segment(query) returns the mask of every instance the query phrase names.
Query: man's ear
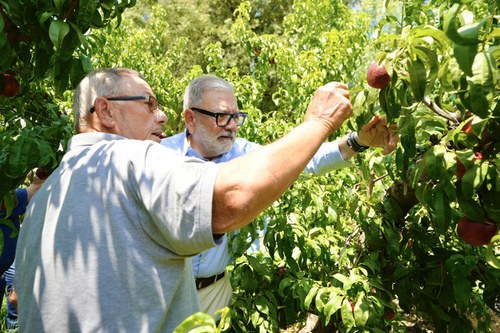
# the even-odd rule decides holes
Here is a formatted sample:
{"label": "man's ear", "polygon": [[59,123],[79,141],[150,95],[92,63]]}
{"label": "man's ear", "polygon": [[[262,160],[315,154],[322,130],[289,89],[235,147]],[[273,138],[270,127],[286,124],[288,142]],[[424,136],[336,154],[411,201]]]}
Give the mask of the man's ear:
{"label": "man's ear", "polygon": [[184,111],[184,115],[186,126],[190,133],[194,133],[195,129],[195,125],[194,114],[193,110],[187,109]]}
{"label": "man's ear", "polygon": [[111,128],[115,126],[115,122],[113,116],[109,107],[110,105],[107,99],[103,97],[99,97],[95,99],[94,104],[95,113],[99,119],[100,122],[104,127]]}

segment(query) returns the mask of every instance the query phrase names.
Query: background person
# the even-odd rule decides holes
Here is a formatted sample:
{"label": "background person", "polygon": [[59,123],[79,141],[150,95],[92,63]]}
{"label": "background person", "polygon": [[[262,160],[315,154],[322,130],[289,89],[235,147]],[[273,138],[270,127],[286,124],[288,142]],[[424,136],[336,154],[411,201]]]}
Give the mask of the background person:
{"label": "background person", "polygon": [[0,213],[0,219],[4,220],[0,225],[0,232],[2,233],[3,243],[2,251],[0,257],[0,305],[3,303],[4,295],[7,294],[6,303],[7,308],[6,315],[6,320],[7,328],[11,329],[17,327],[17,313],[16,309],[17,301],[13,287],[13,281],[15,270],[14,261],[20,227],[21,217],[25,212],[28,203],[41,186],[45,180],[38,177],[35,172],[29,174],[27,178],[32,179],[29,186],[16,189],[15,194],[15,205],[9,216],[6,216],[6,208],[3,201],[1,204]]}
{"label": "background person", "polygon": [[[245,113],[239,111],[233,85],[221,78],[211,75],[201,75],[189,83],[184,95],[184,117],[186,125],[186,131],[161,140],[162,145],[174,150],[183,155],[217,163],[226,162],[255,150],[262,148],[262,146],[242,138],[237,137],[239,126],[243,125],[247,117]],[[395,149],[399,137],[394,131],[389,129],[385,119],[375,116],[369,123],[363,126],[359,134],[355,133],[349,136],[330,142],[323,143],[318,151],[305,167],[306,172],[321,175],[333,170],[353,165],[346,161],[358,151],[369,147],[385,147],[383,154],[387,154]],[[193,257],[193,266],[200,303],[201,311],[214,316],[216,311],[230,304],[232,296],[232,289],[229,279],[225,274],[226,268],[232,260],[228,243],[228,236],[224,234],[222,243]]]}
{"label": "background person", "polygon": [[27,210],[16,256],[16,285],[19,297],[19,327],[21,332],[170,332],[185,318],[200,310],[190,257],[219,243],[221,235],[240,228],[249,223],[280,196],[295,180],[320,146],[352,113],[347,85],[339,83],[330,83],[318,89],[307,109],[304,121],[279,140],[263,148],[223,164],[205,163],[195,158],[186,158],[158,144],[165,135],[161,129],[167,118],[159,108],[151,88],[140,74],[128,69],[101,69],[88,74],[77,87],[74,104],[75,134],[68,144],[68,150],[61,162],[33,199]]}

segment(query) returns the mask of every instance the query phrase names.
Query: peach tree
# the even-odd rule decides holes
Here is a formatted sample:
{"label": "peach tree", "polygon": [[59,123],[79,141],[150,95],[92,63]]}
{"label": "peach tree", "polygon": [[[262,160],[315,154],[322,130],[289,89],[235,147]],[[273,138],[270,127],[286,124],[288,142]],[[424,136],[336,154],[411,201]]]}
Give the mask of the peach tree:
{"label": "peach tree", "polygon": [[[2,92],[14,76],[19,83],[19,93],[11,82],[2,101],[0,162],[2,194],[20,184],[26,172],[36,166],[55,167],[70,134],[71,117],[66,115],[73,86],[91,67],[116,66],[132,67],[144,73],[170,119],[166,131],[172,134],[182,130],[182,92],[191,79],[205,72],[218,75],[234,83],[241,110],[251,115],[239,135],[262,144],[270,143],[300,122],[314,89],[329,81],[348,82],[355,111],[349,122],[329,139],[334,139],[362,126],[374,113],[380,113],[398,125],[402,143],[394,153],[383,157],[378,149],[371,149],[353,159],[355,166],[317,177],[304,175],[252,225],[233,238],[234,262],[229,271],[234,288],[234,304],[225,311],[220,325],[201,313],[188,318],[178,332],[203,327],[203,331],[257,331],[274,332],[289,326],[299,327],[309,315],[317,319],[317,327],[344,332],[376,332],[401,331],[411,323],[419,326],[425,320],[435,331],[484,332],[491,330],[491,316],[498,308],[500,290],[499,235],[478,235],[477,229],[498,230],[498,172],[498,77],[499,52],[498,1],[409,1],[371,1],[373,8],[364,7],[358,2],[295,0],[278,21],[279,29],[259,27],[262,8],[255,7],[265,1],[271,11],[273,0],[256,2],[240,1],[232,17],[206,21],[224,22],[224,26],[209,29],[226,32],[223,42],[214,41],[201,47],[192,44],[189,34],[171,34],[167,7],[158,6],[141,16],[141,24],[124,16],[118,29],[96,29],[120,22],[120,13],[134,2],[56,1],[20,11],[20,1],[2,2],[0,46],[8,57],[1,59]],[[373,61],[383,65],[391,82],[382,89],[369,87],[365,72]],[[248,234],[255,236],[267,224],[263,252],[247,256]],[[203,54],[203,61],[190,64],[179,63],[195,51]],[[213,8],[221,8],[223,1],[209,0]]]}
{"label": "peach tree", "polygon": [[12,0],[0,2],[0,180],[0,199],[9,210],[14,205],[12,190],[21,185],[24,181],[28,172],[37,167],[49,172],[56,167],[65,149],[66,143],[71,134],[71,120],[64,102],[64,92],[75,87],[85,74],[92,69],[91,56],[103,46],[104,40],[95,36],[94,31],[110,26],[119,24],[122,12],[126,9],[135,5],[135,0],[126,1],[62,0]]}
{"label": "peach tree", "polygon": [[[283,35],[260,35],[251,30],[249,3],[241,5],[236,14],[233,30],[235,42],[248,51],[248,68],[225,68],[223,49],[206,50],[211,60],[206,70],[227,78],[235,84],[241,106],[252,115],[247,125],[241,129],[242,135],[257,142],[266,143],[280,136],[299,120],[314,88],[333,79],[350,83],[355,112],[348,128],[357,129],[374,113],[381,113],[398,125],[402,143],[393,154],[383,157],[378,150],[369,150],[355,159],[359,169],[342,170],[322,177],[303,177],[256,223],[269,222],[265,240],[267,252],[251,255],[243,254],[249,243],[244,232],[235,238],[236,258],[231,273],[235,292],[234,303],[223,316],[232,331],[273,331],[303,322],[308,314],[317,314],[320,326],[345,332],[375,332],[400,331],[410,324],[439,331],[488,332],[493,330],[492,316],[499,311],[500,296],[499,234],[499,84],[498,80],[499,48],[498,1],[384,1],[384,13],[371,29],[364,15],[348,7],[328,2],[295,1],[293,9],[283,20]],[[385,66],[391,81],[380,90],[367,86],[365,72],[373,61]],[[182,329],[198,325],[221,331],[206,317],[200,314],[186,321]],[[247,231],[256,235],[256,230],[250,227]],[[345,134],[347,127],[334,136]]]}

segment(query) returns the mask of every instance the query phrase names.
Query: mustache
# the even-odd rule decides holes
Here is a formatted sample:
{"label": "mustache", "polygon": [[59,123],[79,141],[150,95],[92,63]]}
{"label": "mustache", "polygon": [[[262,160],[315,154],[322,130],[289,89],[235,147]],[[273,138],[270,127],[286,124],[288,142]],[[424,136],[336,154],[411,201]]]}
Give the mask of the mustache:
{"label": "mustache", "polygon": [[220,133],[219,133],[218,137],[226,136],[224,137],[230,137],[234,139],[236,136],[236,131],[226,130],[222,132]]}

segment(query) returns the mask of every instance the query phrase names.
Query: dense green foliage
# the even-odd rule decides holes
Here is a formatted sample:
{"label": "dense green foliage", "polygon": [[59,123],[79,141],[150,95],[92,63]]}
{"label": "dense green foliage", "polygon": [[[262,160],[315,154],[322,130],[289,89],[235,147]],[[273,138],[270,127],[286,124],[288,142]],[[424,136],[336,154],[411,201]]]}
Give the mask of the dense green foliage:
{"label": "dense green foliage", "polygon": [[[109,18],[120,13],[124,2],[102,2],[101,25],[91,22],[95,29],[87,30],[78,20],[78,9],[65,20],[81,43],[51,34],[49,20],[59,20],[57,14],[46,18],[46,12],[66,14],[71,1],[54,1],[57,7],[37,11],[44,33],[39,40],[10,43],[9,52],[17,52],[17,59],[0,63],[2,72],[12,70],[18,73],[22,92],[14,98],[0,98],[0,143],[0,196],[21,184],[27,171],[37,166],[55,167],[70,134],[71,116],[66,116],[72,87],[89,67],[121,66],[134,68],[145,74],[170,120],[165,131],[170,134],[183,130],[182,93],[191,79],[205,72],[224,77],[234,84],[241,110],[249,113],[249,120],[240,130],[240,136],[266,145],[300,122],[314,90],[331,80],[349,83],[355,113],[351,119],[332,139],[358,127],[378,112],[398,124],[402,142],[394,153],[384,158],[376,148],[354,158],[356,166],[319,177],[302,176],[264,215],[270,220],[265,238],[266,252],[251,256],[243,254],[248,246],[245,232],[234,238],[237,253],[230,275],[235,288],[234,305],[226,311],[220,326],[230,330],[272,332],[304,321],[308,313],[318,314],[321,324],[345,332],[374,332],[401,331],[411,318],[424,318],[436,332],[491,332],[491,313],[500,299],[499,235],[487,246],[473,246],[460,241],[455,231],[460,216],[467,215],[482,223],[500,225],[499,94],[498,68],[500,63],[498,1],[361,1],[348,5],[340,1],[210,1],[147,1],[126,12],[119,27]],[[379,91],[366,85],[365,69],[374,60],[384,61],[392,78],[390,85]],[[221,331],[211,319],[199,314],[188,319],[181,330],[205,324],[204,331]],[[36,53],[49,42],[51,51],[48,69],[40,68]],[[261,217],[245,230],[254,235],[265,219]],[[61,66],[63,53],[70,56],[71,65]],[[466,173],[457,174],[457,164],[463,164]],[[9,18],[14,7],[2,7]],[[24,29],[22,21],[12,21]]]}

